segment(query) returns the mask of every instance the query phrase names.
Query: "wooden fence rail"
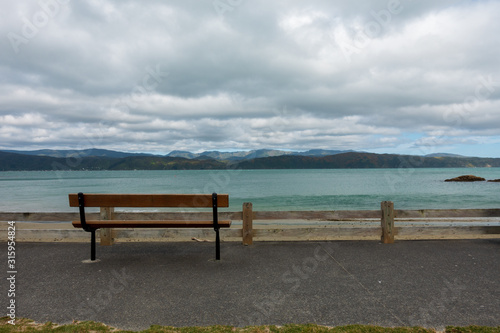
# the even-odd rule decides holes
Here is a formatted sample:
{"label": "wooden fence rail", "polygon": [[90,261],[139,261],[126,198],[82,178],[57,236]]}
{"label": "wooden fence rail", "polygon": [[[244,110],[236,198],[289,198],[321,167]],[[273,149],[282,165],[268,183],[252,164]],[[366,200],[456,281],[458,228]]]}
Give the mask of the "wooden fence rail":
{"label": "wooden fence rail", "polygon": [[[241,212],[219,212],[219,218],[233,220],[233,227],[221,231],[222,239],[228,241],[242,240],[243,244],[250,245],[256,240],[298,240],[377,239],[385,243],[392,243],[395,239],[419,239],[494,238],[500,237],[500,209],[440,209],[402,210],[394,209],[393,202],[381,202],[381,210],[335,211],[253,211],[252,203],[244,203]],[[154,241],[202,239],[210,236],[210,230],[199,229],[195,230],[159,229],[155,230],[109,229],[100,231],[101,245],[111,245],[113,241],[150,240]],[[88,213],[88,219],[152,220],[173,219],[210,219],[212,212],[126,212],[103,208],[100,212]],[[54,227],[50,230],[35,227],[25,228],[19,222],[17,236],[18,240],[33,241],[86,241],[88,235],[80,230],[69,228],[64,224],[65,228]],[[80,219],[78,212],[70,213],[55,212],[51,213],[36,212],[30,213],[0,213],[0,221],[39,222],[67,222]],[[7,233],[3,231],[0,240],[6,241]]]}

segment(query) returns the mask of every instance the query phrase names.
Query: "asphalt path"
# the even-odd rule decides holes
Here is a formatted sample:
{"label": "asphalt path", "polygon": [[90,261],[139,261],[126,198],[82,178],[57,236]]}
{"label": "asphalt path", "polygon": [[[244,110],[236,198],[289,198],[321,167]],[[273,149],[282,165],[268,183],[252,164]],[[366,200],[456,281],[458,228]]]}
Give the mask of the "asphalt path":
{"label": "asphalt path", "polygon": [[[486,240],[420,241],[401,241],[387,246],[375,241],[299,242],[258,242],[251,246],[228,242],[221,245],[221,261],[215,262],[214,243],[119,243],[108,247],[97,246],[98,263],[83,263],[90,255],[89,244],[75,243],[17,243],[16,250],[15,299],[17,316],[43,322],[68,323],[74,320],[93,320],[124,329],[138,330],[147,328],[151,325],[186,326],[228,325],[240,326],[268,324],[309,323],[331,326],[354,324],[368,324],[386,326],[421,326],[441,329],[448,325],[473,325],[500,326],[500,239]],[[6,297],[10,286],[7,269],[3,269],[0,290],[4,312],[11,298]],[[7,243],[0,244],[0,262],[7,263]]]}

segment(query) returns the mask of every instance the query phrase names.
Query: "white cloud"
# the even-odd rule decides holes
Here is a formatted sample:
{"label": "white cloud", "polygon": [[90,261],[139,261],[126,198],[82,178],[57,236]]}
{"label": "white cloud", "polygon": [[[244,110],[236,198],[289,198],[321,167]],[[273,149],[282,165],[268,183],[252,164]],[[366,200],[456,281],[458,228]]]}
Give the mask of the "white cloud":
{"label": "white cloud", "polygon": [[[397,9],[384,0],[338,3],[324,0],[302,1],[245,2],[220,15],[210,1],[148,2],[110,0],[61,3],[55,12],[46,13],[48,20],[33,29],[33,18],[45,12],[39,2],[22,0],[3,4],[0,20],[0,46],[4,51],[0,56],[0,149],[72,148],[84,145],[113,149],[166,152],[173,150],[283,148],[390,149],[407,153],[409,148],[432,143],[456,149],[474,142],[487,142],[490,148],[498,143],[496,131],[499,127],[500,71],[497,65],[500,53],[500,4],[496,1],[418,1],[400,0]],[[12,44],[12,33],[24,38],[19,44]],[[408,138],[417,134],[421,140],[411,143]],[[346,45],[354,48],[346,58]]]}
{"label": "white cloud", "polygon": [[9,114],[4,116],[0,116],[0,123],[5,126],[25,127],[28,126],[35,126],[45,121],[42,115],[38,114],[28,113],[29,114],[15,115],[11,115]]}

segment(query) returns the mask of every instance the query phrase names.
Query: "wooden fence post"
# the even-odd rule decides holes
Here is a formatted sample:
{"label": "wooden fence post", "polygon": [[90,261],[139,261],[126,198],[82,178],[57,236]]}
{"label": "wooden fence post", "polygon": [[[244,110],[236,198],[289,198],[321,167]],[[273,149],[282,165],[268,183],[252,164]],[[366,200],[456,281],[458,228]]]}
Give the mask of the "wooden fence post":
{"label": "wooden fence post", "polygon": [[243,204],[242,212],[243,218],[242,235],[243,241],[243,245],[252,245],[253,243],[253,207],[252,203],[247,202]]}
{"label": "wooden fence post", "polygon": [[[109,228],[101,228],[100,231],[100,245],[113,245],[114,241],[113,235],[113,229]],[[103,220],[113,220],[114,218],[114,207],[100,207],[100,219]]]}
{"label": "wooden fence post", "polygon": [[381,211],[382,215],[381,219],[382,235],[381,239],[382,243],[386,244],[390,244],[394,243],[394,219],[395,215],[394,210],[394,203],[390,201],[382,201],[381,204]]}

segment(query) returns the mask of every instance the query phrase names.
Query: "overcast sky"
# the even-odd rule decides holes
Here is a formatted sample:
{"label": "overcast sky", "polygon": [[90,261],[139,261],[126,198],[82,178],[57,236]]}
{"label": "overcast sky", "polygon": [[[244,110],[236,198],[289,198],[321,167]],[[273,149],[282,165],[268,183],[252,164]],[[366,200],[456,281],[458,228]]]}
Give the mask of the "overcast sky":
{"label": "overcast sky", "polygon": [[500,157],[500,1],[413,0],[303,1],[223,0],[135,1],[87,0],[0,0],[0,149],[82,149],[91,147],[163,154],[175,150],[198,152],[208,150],[245,150],[265,148],[303,150],[315,148],[360,150],[381,153],[406,153],[419,155],[444,152],[475,156]]}

